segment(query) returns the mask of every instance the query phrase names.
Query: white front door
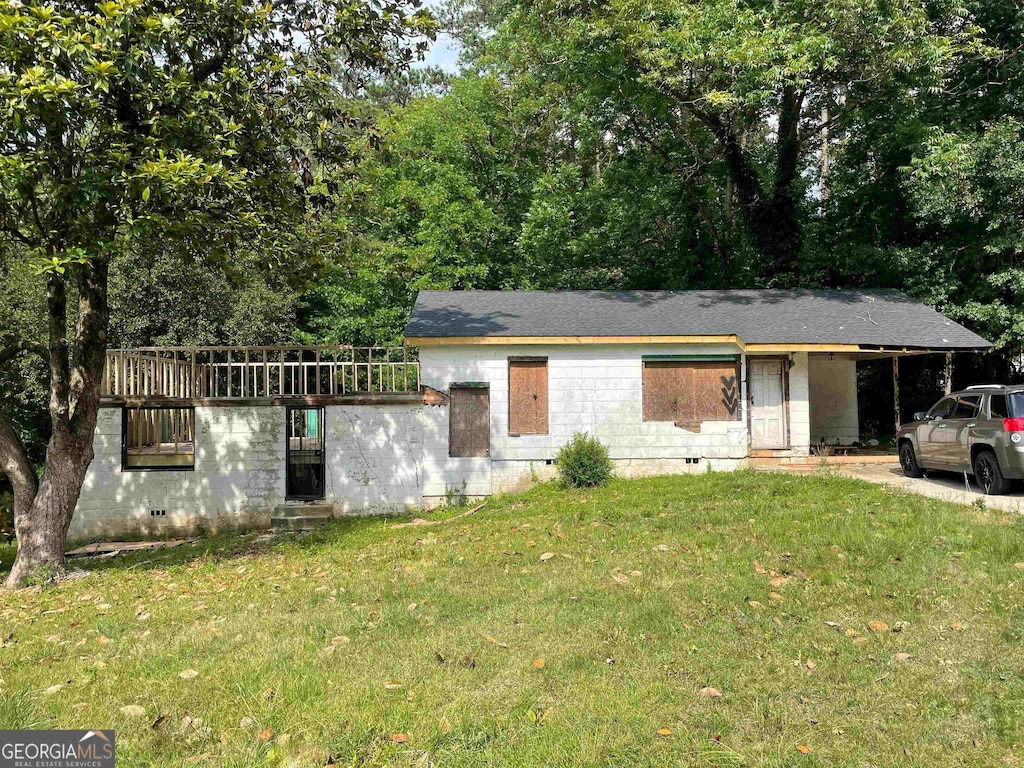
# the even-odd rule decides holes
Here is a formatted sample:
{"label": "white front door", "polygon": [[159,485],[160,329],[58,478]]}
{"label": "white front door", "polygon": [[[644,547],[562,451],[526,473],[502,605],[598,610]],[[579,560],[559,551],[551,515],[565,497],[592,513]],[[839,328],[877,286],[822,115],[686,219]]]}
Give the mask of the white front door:
{"label": "white front door", "polygon": [[783,387],[783,360],[751,360],[750,365],[750,407],[751,447],[756,448],[786,448],[785,405]]}

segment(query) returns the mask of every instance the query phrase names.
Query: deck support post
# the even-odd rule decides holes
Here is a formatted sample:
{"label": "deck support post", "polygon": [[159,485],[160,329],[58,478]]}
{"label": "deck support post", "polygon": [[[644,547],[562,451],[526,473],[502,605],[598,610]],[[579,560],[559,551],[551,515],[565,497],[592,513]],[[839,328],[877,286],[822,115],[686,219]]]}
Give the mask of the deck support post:
{"label": "deck support post", "polygon": [[898,356],[894,355],[892,359],[893,361],[893,385],[895,426],[897,433],[901,427],[899,385],[899,371]]}

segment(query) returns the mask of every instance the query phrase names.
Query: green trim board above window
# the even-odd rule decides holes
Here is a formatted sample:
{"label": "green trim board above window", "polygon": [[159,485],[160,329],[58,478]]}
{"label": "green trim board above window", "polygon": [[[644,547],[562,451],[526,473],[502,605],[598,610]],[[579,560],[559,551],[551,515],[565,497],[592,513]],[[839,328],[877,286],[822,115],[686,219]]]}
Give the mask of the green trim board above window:
{"label": "green trim board above window", "polygon": [[642,362],[721,362],[736,361],[740,359],[740,355],[736,354],[683,354],[681,355],[646,355],[642,356]]}

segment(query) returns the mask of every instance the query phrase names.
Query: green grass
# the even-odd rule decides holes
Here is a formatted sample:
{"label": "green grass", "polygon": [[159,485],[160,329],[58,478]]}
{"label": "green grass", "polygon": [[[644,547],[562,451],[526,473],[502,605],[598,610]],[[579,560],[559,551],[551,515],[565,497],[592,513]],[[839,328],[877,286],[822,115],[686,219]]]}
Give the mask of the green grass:
{"label": "green grass", "polygon": [[[92,574],[54,590],[0,594],[0,728],[117,728],[119,765],[325,765],[496,766],[776,766],[1013,765],[1024,741],[1024,569],[1024,529],[1018,517],[906,495],[842,478],[741,472],[614,482],[602,490],[565,492],[548,484],[523,495],[495,498],[478,514],[440,527],[395,529],[391,520],[340,521],[308,537],[258,542],[253,535],[213,537],[190,546],[88,563]],[[0,547],[0,572],[8,568],[14,551]],[[722,691],[719,699],[696,695],[705,685]],[[870,621],[884,621],[891,629],[872,633]],[[143,707],[145,715],[126,714],[126,705]]]}

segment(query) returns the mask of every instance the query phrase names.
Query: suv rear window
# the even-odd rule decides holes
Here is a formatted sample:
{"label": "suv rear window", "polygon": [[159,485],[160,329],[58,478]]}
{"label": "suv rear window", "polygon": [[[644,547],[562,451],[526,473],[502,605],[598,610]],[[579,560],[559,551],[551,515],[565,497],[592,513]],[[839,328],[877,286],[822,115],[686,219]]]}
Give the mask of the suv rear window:
{"label": "suv rear window", "polygon": [[1024,416],[1024,392],[1012,392],[1007,394],[1007,398],[1009,407],[1009,416],[1014,417],[1020,417]]}
{"label": "suv rear window", "polygon": [[1000,419],[1008,417],[1009,413],[1007,409],[1007,399],[1005,394],[994,394],[990,396],[989,407],[991,419]]}

